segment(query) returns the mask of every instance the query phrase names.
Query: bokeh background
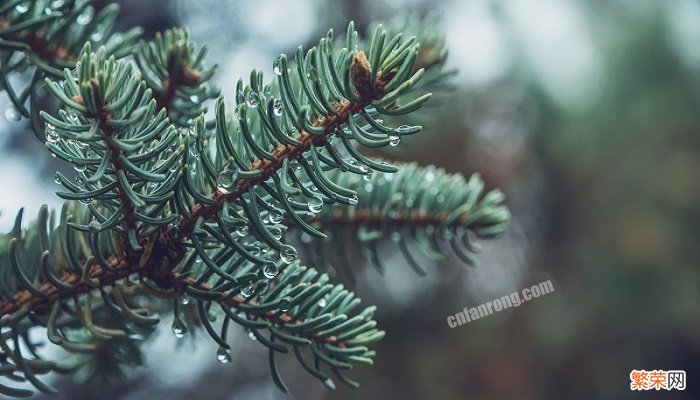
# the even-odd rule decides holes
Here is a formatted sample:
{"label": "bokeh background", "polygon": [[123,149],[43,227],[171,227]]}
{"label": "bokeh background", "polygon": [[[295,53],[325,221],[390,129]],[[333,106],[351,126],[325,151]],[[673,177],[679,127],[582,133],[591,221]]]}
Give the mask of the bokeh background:
{"label": "bokeh background", "polygon": [[[234,362],[222,366],[215,361],[215,346],[202,335],[194,340],[176,340],[166,327],[147,344],[141,365],[128,370],[128,384],[98,387],[74,384],[68,377],[55,380],[66,399],[549,399],[632,398],[628,376],[632,369],[685,369],[689,380],[686,392],[645,393],[645,398],[700,399],[700,175],[700,3],[696,0],[503,0],[371,0],[229,1],[195,0],[154,1],[122,0],[121,28],[143,25],[147,36],[173,25],[187,26],[194,40],[211,44],[210,59],[221,64],[216,81],[230,97],[237,79],[248,75],[250,68],[262,68],[270,76],[275,55],[315,42],[330,26],[341,32],[351,19],[360,27],[404,13],[437,13],[450,51],[448,67],[457,69],[452,91],[436,94],[426,134],[411,136],[386,157],[436,165],[465,175],[479,170],[490,188],[503,188],[514,217],[507,236],[486,244],[474,269],[455,262],[426,266],[428,277],[417,277],[388,245],[384,252],[389,269],[384,277],[371,268],[362,271],[356,291],[366,301],[380,306],[378,320],[388,336],[377,347],[376,365],[358,369],[353,376],[363,384],[357,391],[341,387],[330,393],[288,357],[281,368],[292,393],[286,396],[273,387],[264,350],[241,330],[232,335]],[[43,202],[58,208],[52,171],[67,168],[48,156],[25,124],[4,121],[0,121],[0,227],[8,230],[19,206],[35,211]],[[447,315],[551,278],[555,292],[513,309],[450,330],[446,323]]]}

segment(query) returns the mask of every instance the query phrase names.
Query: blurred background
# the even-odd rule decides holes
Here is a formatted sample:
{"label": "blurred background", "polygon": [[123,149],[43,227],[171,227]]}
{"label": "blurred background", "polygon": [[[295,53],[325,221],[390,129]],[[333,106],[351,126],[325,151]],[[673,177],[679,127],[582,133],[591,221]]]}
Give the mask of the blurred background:
{"label": "blurred background", "polygon": [[[220,63],[216,81],[230,97],[237,79],[260,67],[271,77],[273,59],[281,52],[292,53],[300,43],[308,47],[331,27],[341,33],[350,19],[360,27],[404,13],[437,13],[450,51],[448,66],[457,70],[453,91],[435,94],[427,132],[408,138],[387,157],[432,164],[467,175],[479,170],[490,188],[503,188],[514,217],[507,236],[486,244],[475,269],[455,261],[426,267],[429,276],[420,279],[393,250],[384,252],[389,269],[384,277],[371,268],[363,269],[356,290],[366,303],[379,305],[378,322],[387,332],[373,367],[358,368],[352,376],[363,384],[357,391],[341,387],[329,393],[290,356],[280,364],[292,394],[284,395],[271,382],[265,349],[240,330],[231,338],[234,360],[225,366],[215,362],[215,345],[209,340],[177,340],[166,327],[147,344],[141,364],[128,372],[129,384],[112,388],[75,385],[66,377],[56,381],[66,399],[478,399],[631,398],[628,375],[632,369],[685,369],[689,383],[686,392],[663,393],[663,398],[700,399],[700,264],[700,3],[696,0],[581,1],[571,0],[425,0],[305,1],[122,0],[121,27],[144,26],[147,36],[176,24],[188,28],[194,41],[211,44],[210,61]],[[43,202],[58,207],[52,171],[67,168],[51,158],[24,124],[2,120],[0,124],[0,182],[6,193],[0,197],[0,228],[9,230],[16,211],[24,205],[32,215]],[[450,330],[446,316],[551,278],[556,292],[517,307]]]}

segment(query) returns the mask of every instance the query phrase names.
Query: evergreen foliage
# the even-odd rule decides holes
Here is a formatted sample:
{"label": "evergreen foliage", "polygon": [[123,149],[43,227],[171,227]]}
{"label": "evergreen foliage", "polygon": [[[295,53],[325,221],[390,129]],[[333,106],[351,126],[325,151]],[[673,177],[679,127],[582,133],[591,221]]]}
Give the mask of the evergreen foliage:
{"label": "evergreen foliage", "polygon": [[[471,264],[476,238],[487,239],[503,234],[509,217],[499,190],[484,194],[484,184],[477,174],[468,179],[431,167],[390,163],[364,154],[362,149],[394,146],[422,129],[409,118],[432,97],[428,90],[444,87],[448,74],[442,67],[446,55],[440,37],[425,27],[411,37],[376,26],[367,41],[361,39],[351,23],[340,39],[331,31],[309,50],[299,47],[293,58],[283,54],[274,62],[272,79],[267,84],[261,70],[252,71],[246,84],[240,79],[228,102],[208,83],[216,68],[206,60],[207,46],[197,47],[182,29],[170,29],[148,41],[135,42],[140,30],[109,34],[118,9],[113,4],[96,11],[89,1],[10,0],[0,6],[0,84],[21,117],[30,119],[35,132],[51,153],[74,166],[76,179],[55,173],[63,189],[56,194],[66,200],[60,214],[41,207],[37,218],[23,230],[21,209],[11,232],[0,237],[0,375],[14,381],[27,381],[43,393],[56,391],[37,377],[45,373],[78,371],[84,380],[140,361],[139,347],[160,322],[159,316],[173,314],[172,332],[178,337],[202,328],[219,346],[216,358],[225,364],[231,357],[226,339],[233,322],[243,327],[268,349],[272,379],[283,392],[287,390],[274,361],[283,353],[293,353],[300,365],[327,387],[334,388],[336,380],[353,387],[358,385],[345,374],[357,364],[372,364],[375,353],[370,346],[384,336],[373,317],[375,306],[363,306],[354,293],[313,267],[301,264],[297,246],[317,268],[327,264],[320,251],[325,243],[337,248],[344,268],[352,279],[354,253],[364,255],[382,271],[383,267],[376,245],[386,237],[396,241],[409,266],[420,274],[426,273],[412,253],[412,242],[428,258],[441,262],[449,251]],[[69,366],[43,359],[28,331],[45,326],[49,342],[77,355]],[[1,382],[0,394],[27,397],[33,392]],[[24,88],[9,85],[9,76],[29,72],[31,77]],[[40,108],[44,97],[57,100],[57,107]],[[207,120],[204,113],[213,102],[213,120]]]}

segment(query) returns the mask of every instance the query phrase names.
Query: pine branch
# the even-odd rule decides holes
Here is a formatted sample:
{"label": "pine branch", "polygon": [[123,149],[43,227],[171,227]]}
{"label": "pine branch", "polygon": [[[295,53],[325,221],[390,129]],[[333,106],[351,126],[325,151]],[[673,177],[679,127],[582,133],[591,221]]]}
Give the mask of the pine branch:
{"label": "pine branch", "polygon": [[478,238],[487,239],[497,237],[504,233],[509,217],[509,212],[503,204],[504,196],[498,189],[483,195],[484,183],[477,172],[467,181],[459,174],[451,174],[433,166],[423,167],[414,163],[398,164],[399,170],[396,174],[379,174],[360,177],[352,175],[343,176],[336,171],[334,180],[357,191],[361,206],[355,208],[331,207],[323,210],[315,219],[322,225],[360,227],[375,229],[384,229],[389,228],[399,230],[403,228],[432,226],[436,229],[451,230],[471,230]]}
{"label": "pine branch", "polygon": [[422,167],[412,163],[398,165],[399,171],[394,174],[373,174],[362,177],[339,173],[331,174],[330,179],[358,192],[359,206],[352,208],[334,206],[323,208],[318,204],[308,204],[313,216],[305,221],[316,230],[333,233],[330,239],[307,235],[295,221],[285,220],[285,224],[296,230],[313,263],[317,265],[326,264],[317,255],[321,254],[324,246],[331,246],[350,280],[354,281],[352,254],[361,254],[382,273],[385,269],[378,251],[379,244],[387,239],[397,242],[406,261],[419,275],[425,275],[425,271],[409,249],[411,241],[427,259],[439,262],[444,261],[452,252],[463,262],[473,266],[475,261],[469,252],[478,252],[480,248],[469,235],[473,235],[478,239],[492,239],[504,234],[509,218],[509,212],[503,204],[504,196],[498,189],[483,195],[484,183],[476,173],[467,182],[460,174],[450,174],[432,166]]}
{"label": "pine branch", "polygon": [[215,88],[210,88],[207,83],[215,73],[216,65],[208,68],[204,66],[204,60],[209,48],[205,45],[197,49],[194,43],[190,42],[186,31],[179,29],[169,29],[162,34],[157,33],[154,39],[148,42],[141,42],[136,53],[135,59],[149,88],[153,90],[158,106],[167,110],[169,119],[178,126],[189,127],[193,119],[206,111],[204,104],[207,100],[216,98],[219,94],[219,90]]}
{"label": "pine branch", "polygon": [[[12,324],[18,322],[29,313],[38,313],[47,312],[53,304],[75,298],[79,295],[87,293],[95,289],[102,289],[115,285],[116,281],[138,273],[141,279],[149,279],[148,274],[140,275],[140,272],[149,270],[149,264],[130,264],[125,261],[107,260],[112,270],[108,270],[97,264],[88,263],[85,267],[90,272],[74,273],[64,273],[60,278],[56,277],[60,283],[45,283],[39,287],[15,292],[13,298],[0,300],[0,315],[5,319],[4,323]],[[159,294],[170,297],[178,297],[185,293],[192,293],[202,298],[221,297],[221,303],[233,309],[239,309],[251,313],[257,309],[263,308],[261,304],[247,300],[248,296],[236,295],[234,291],[215,292],[211,285],[199,282],[192,278],[182,278],[179,274],[171,272],[168,276],[156,276],[158,286],[171,288],[175,291],[162,292]],[[253,314],[259,319],[275,325],[298,325],[304,323],[305,319],[296,319],[288,314],[272,310]],[[316,333],[301,332],[301,336],[322,344],[329,344],[341,347],[348,347],[347,343],[339,341],[336,336],[321,336]],[[10,241],[10,253],[17,251],[18,239],[13,237]],[[293,302],[291,298],[284,302],[288,308]],[[150,291],[154,290],[155,285],[151,282]],[[298,265],[290,268],[299,268]]]}
{"label": "pine branch", "polygon": [[278,147],[272,152],[272,159],[259,159],[252,163],[249,170],[259,176],[253,179],[242,179],[238,181],[235,191],[230,192],[226,189],[218,188],[213,197],[214,203],[209,205],[196,204],[190,212],[190,217],[182,222],[180,233],[181,237],[188,236],[198,218],[209,218],[220,211],[224,203],[237,201],[252,188],[261,184],[279,171],[288,161],[297,159],[303,154],[307,153],[311,147],[320,147],[325,145],[328,136],[336,132],[343,124],[347,124],[350,118],[358,114],[374,100],[380,99],[384,94],[384,86],[393,76],[379,76],[372,88],[364,83],[370,74],[369,67],[364,53],[360,52],[353,58],[351,67],[352,81],[358,93],[362,93],[357,101],[344,101],[334,106],[334,112],[317,119],[312,123],[312,127],[320,129],[322,133],[312,134],[302,130],[294,139],[298,143],[295,147],[286,144]]}
{"label": "pine branch", "polygon": [[[340,285],[331,284],[327,275],[299,265],[297,249],[284,240],[289,226],[320,239],[337,224],[358,230],[354,239],[374,253],[378,239],[397,236],[400,250],[407,254],[407,233],[430,255],[441,255],[424,237],[429,229],[465,239],[464,229],[484,238],[501,234],[509,217],[498,191],[490,193],[478,202],[484,184],[475,176],[466,184],[461,177],[404,165],[398,167],[366,157],[359,149],[399,145],[401,138],[421,131],[421,126],[386,124],[382,119],[396,120],[421,108],[432,94],[422,92],[441,80],[423,80],[428,75],[441,77],[444,54],[440,40],[429,40],[430,51],[421,50],[416,37],[391,36],[380,24],[365,44],[350,23],[344,39],[335,40],[331,31],[306,53],[300,46],[292,63],[283,53],[275,63],[275,80],[265,85],[261,71],[253,71],[248,85],[237,82],[234,114],[227,115],[222,97],[216,100],[216,120],[204,122],[205,102],[219,93],[207,85],[215,70],[204,66],[206,45],[198,49],[181,29],[170,30],[138,46],[115,39],[94,53],[85,35],[107,32],[117,10],[109,5],[89,27],[69,29],[65,23],[81,16],[76,10],[92,10],[86,1],[70,1],[62,18],[42,17],[37,6],[17,10],[17,0],[0,7],[5,23],[0,33],[0,77],[33,66],[37,72],[26,93],[36,96],[36,88],[44,84],[61,104],[54,115],[35,108],[36,98],[31,98],[32,113],[45,121],[45,130],[33,119],[35,130],[52,154],[75,166],[75,182],[58,172],[55,179],[67,189],[56,194],[67,200],[55,228],[45,207],[36,222],[23,232],[20,211],[13,230],[0,241],[0,370],[47,392],[54,392],[35,375],[66,370],[41,358],[27,332],[34,326],[47,326],[49,341],[70,351],[85,354],[85,363],[108,349],[135,347],[128,339],[137,326],[150,333],[158,323],[154,311],[173,311],[175,336],[200,327],[220,346],[216,358],[225,363],[230,359],[226,337],[231,321],[248,329],[267,349],[274,382],[286,392],[275,362],[275,354],[293,351],[301,366],[331,389],[334,385],[330,373],[346,385],[357,386],[343,373],[357,364],[371,364],[375,352],[366,347],[384,337],[373,319],[374,306],[356,312],[360,300]],[[46,31],[47,45],[76,52],[78,44],[83,49],[75,60],[53,60],[63,71],[35,56],[36,49],[10,41],[25,28],[29,37]],[[4,88],[18,107],[24,107],[27,94],[18,95],[6,84]],[[0,385],[0,393],[24,397],[28,392]],[[16,66],[5,62],[17,51],[26,56]],[[432,192],[434,187],[450,189],[443,200]],[[411,185],[417,173],[433,184]],[[330,232],[333,241],[348,229]],[[102,368],[119,370],[119,365],[104,364]],[[219,327],[212,324],[216,318],[224,319]],[[30,348],[31,360],[21,352]]]}
{"label": "pine branch", "polygon": [[[97,46],[104,45],[108,53],[120,57],[129,53],[132,41],[141,33],[140,28],[134,28],[122,34],[109,35],[118,11],[118,6],[112,3],[96,13],[89,1],[73,0],[58,1],[42,0],[29,1],[13,0],[4,3],[0,8],[0,68],[1,88],[7,93],[17,112],[17,119],[22,117],[30,118],[30,113],[25,104],[30,97],[32,103],[37,103],[38,90],[44,77],[60,78],[62,69],[74,67],[80,50],[86,42]],[[19,92],[11,86],[8,77],[12,73],[23,72],[29,68],[34,68],[34,75],[28,85]]]}
{"label": "pine branch", "polygon": [[[372,353],[364,346],[380,339],[384,333],[373,329],[377,322],[371,321],[374,308],[369,308],[351,317],[347,315],[360,303],[351,293],[328,283],[328,277],[296,264],[280,267],[277,283],[272,291],[260,290],[260,286],[249,288],[253,277],[245,274],[233,284],[213,286],[198,279],[187,277],[188,272],[170,272],[165,275],[149,275],[158,268],[150,268],[150,264],[163,261],[156,255],[161,252],[157,244],[150,257],[134,265],[110,255],[106,265],[95,262],[95,255],[80,254],[81,271],[59,273],[53,266],[60,265],[60,248],[52,248],[43,252],[41,261],[46,282],[39,287],[21,272],[15,276],[15,285],[25,288],[21,291],[11,287],[11,281],[2,281],[0,293],[14,293],[13,297],[0,299],[0,311],[2,326],[17,326],[30,315],[41,314],[52,310],[46,324],[54,343],[66,346],[69,351],[77,346],[66,339],[55,325],[59,304],[84,296],[89,300],[97,288],[104,298],[106,286],[114,287],[114,294],[130,287],[132,292],[136,286],[155,296],[177,298],[186,292],[201,304],[220,304],[227,318],[232,318],[238,323],[255,330],[259,338],[259,330],[269,330],[272,337],[259,339],[275,351],[286,352],[285,344],[298,348],[314,344],[316,351],[328,352],[323,359],[335,366],[350,367],[349,362],[369,362]],[[28,267],[21,265],[21,255],[32,254],[37,243],[30,240],[26,249],[19,248],[21,239],[16,228],[9,239],[9,259],[14,271],[25,271]],[[90,303],[75,307],[82,307],[87,328],[96,333],[100,340],[124,337],[122,328],[93,326],[89,315]],[[116,312],[127,322],[151,325],[158,321],[124,307],[125,302],[117,300],[124,308]],[[28,232],[35,238],[52,236],[41,222]],[[199,316],[203,324],[211,329],[207,314],[200,311]],[[64,211],[63,221],[58,230],[66,229],[70,214]],[[211,331],[212,336],[228,349],[223,339]],[[40,222],[46,220],[46,207],[40,213]],[[330,320],[345,323],[342,327],[328,324]],[[139,277],[136,283],[128,277],[134,274]],[[8,266],[0,265],[0,271],[6,271]],[[274,345],[274,337],[283,343]],[[313,374],[322,374],[316,369],[312,368]],[[243,316],[232,314],[234,309]],[[81,210],[73,209],[77,216]],[[176,315],[176,322],[183,317]]]}

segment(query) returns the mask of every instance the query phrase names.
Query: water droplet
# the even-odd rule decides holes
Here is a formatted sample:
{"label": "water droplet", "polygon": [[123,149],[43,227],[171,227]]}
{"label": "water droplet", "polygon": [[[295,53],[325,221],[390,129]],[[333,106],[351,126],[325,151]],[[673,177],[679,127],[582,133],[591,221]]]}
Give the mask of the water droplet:
{"label": "water droplet", "polygon": [[86,165],[82,164],[76,164],[75,163],[74,168],[77,172],[84,172],[86,169]]}
{"label": "water droplet", "polygon": [[450,240],[454,237],[454,233],[449,229],[442,229],[441,232],[441,236],[443,240]]}
{"label": "water droplet", "polygon": [[282,226],[280,225],[275,225],[269,228],[270,233],[274,238],[278,240],[282,239],[282,235],[284,235],[284,231]]}
{"label": "water droplet", "polygon": [[58,174],[56,174],[54,178],[54,182],[57,184],[61,184],[61,179],[60,179]]}
{"label": "water droplet", "polygon": [[363,179],[366,181],[370,181],[372,179],[372,175],[373,175],[371,171],[367,172],[367,173],[363,175]]}
{"label": "water droplet", "polygon": [[323,199],[319,196],[315,196],[311,198],[310,198],[307,203],[309,211],[315,214],[319,213],[322,209],[323,205]]}
{"label": "water droplet", "polygon": [[336,390],[336,386],[334,382],[331,378],[326,378],[328,379],[324,380],[323,385],[332,390]]}
{"label": "water droplet", "polygon": [[76,22],[80,25],[86,25],[92,21],[93,17],[93,10],[91,7],[87,7],[76,19]]}
{"label": "water droplet", "polygon": [[283,233],[282,229],[278,226],[272,226],[272,227],[268,229],[270,233],[276,240],[280,240],[282,237]]}
{"label": "water droplet", "polygon": [[176,317],[173,322],[171,330],[176,338],[180,338],[184,337],[187,331],[186,327],[180,319]]}
{"label": "water droplet", "polygon": [[245,286],[245,287],[241,289],[240,293],[242,297],[247,298],[251,297],[253,294],[255,290],[255,283],[251,281]]}
{"label": "water droplet", "polygon": [[433,172],[432,171],[428,171],[425,176],[425,178],[427,182],[431,182],[433,181],[435,176]]}
{"label": "water droplet", "polygon": [[282,221],[283,217],[282,211],[278,210],[271,210],[269,216],[269,221],[273,224],[278,224]]}
{"label": "water droplet", "polygon": [[191,300],[190,296],[186,295],[183,295],[180,299],[180,304],[182,305],[186,305],[190,304]]}
{"label": "water droplet", "polygon": [[393,147],[396,146],[400,143],[401,137],[398,135],[390,135],[389,137],[390,141],[389,145]]}
{"label": "water droplet", "polygon": [[54,126],[50,124],[47,124],[46,127],[45,133],[46,137],[46,140],[50,143],[55,143],[59,141],[60,140],[60,136],[59,135],[56,131]]}
{"label": "water droplet", "polygon": [[29,9],[29,2],[22,2],[24,3],[20,3],[15,6],[15,11],[16,11],[21,14],[22,14],[26,13]]}
{"label": "water droplet", "polygon": [[250,340],[255,341],[257,340],[257,338],[255,334],[251,329],[248,333],[248,336]]}
{"label": "water droplet", "polygon": [[259,95],[255,92],[251,91],[248,95],[246,100],[246,104],[247,104],[249,108],[255,108],[258,106],[259,102]]}
{"label": "water droplet", "polygon": [[326,298],[321,298],[320,300],[319,298],[317,305],[321,308],[325,307],[327,305],[327,301]]}
{"label": "water droplet", "polygon": [[94,232],[98,232],[100,230],[101,226],[101,224],[96,220],[92,220],[88,225],[89,229]]}
{"label": "water droplet", "polygon": [[259,245],[257,244],[255,244],[249,251],[251,255],[255,256],[259,256],[261,253],[261,249]]}
{"label": "water droplet", "polygon": [[307,75],[306,75],[309,80],[315,80],[317,79],[317,75],[316,68],[311,66],[307,69]]}
{"label": "water droplet", "polygon": [[232,359],[231,355],[229,350],[222,346],[220,346],[217,351],[216,356],[217,361],[223,364],[225,364],[229,363]]}
{"label": "water droplet", "polygon": [[280,99],[275,99],[273,105],[273,111],[275,116],[282,116],[283,109],[282,106]]}
{"label": "water droplet", "polygon": [[237,170],[232,170],[227,168],[220,173],[217,178],[217,185],[220,190],[228,192],[237,182]]}
{"label": "water droplet", "polygon": [[191,95],[190,97],[190,101],[194,103],[199,103],[200,100],[198,96],[196,95]]}
{"label": "water droplet", "polygon": [[368,166],[363,164],[361,164],[358,166],[359,170],[363,173],[367,173],[370,170]]}
{"label": "water droplet", "polygon": [[85,198],[87,199],[83,199],[79,200],[80,203],[86,205],[92,204],[93,200],[92,198]]}
{"label": "water droplet", "polygon": [[291,246],[287,245],[284,245],[280,251],[280,259],[286,264],[290,264],[294,262],[297,258],[297,252],[295,248]]}
{"label": "water droplet", "polygon": [[444,202],[445,198],[444,195],[440,194],[436,197],[436,202],[439,204]]}
{"label": "water droplet", "polygon": [[358,204],[359,201],[357,196],[355,195],[348,199],[348,203],[349,201],[350,205],[354,205]]}
{"label": "water droplet", "polygon": [[248,226],[246,225],[240,225],[236,230],[236,234],[241,237],[243,237],[247,235],[249,230]]}
{"label": "water droplet", "polygon": [[99,32],[95,32],[90,35],[90,39],[95,42],[97,42],[99,41],[104,37],[103,32],[101,32],[97,31]]}
{"label": "water droplet", "polygon": [[307,244],[312,242],[313,241],[313,237],[307,233],[306,232],[302,232],[300,239],[302,242]]}
{"label": "water droplet", "polygon": [[281,71],[279,58],[278,58],[274,60],[273,65],[273,72],[277,75],[282,75],[282,71]]}
{"label": "water droplet", "polygon": [[373,191],[373,185],[369,182],[365,184],[364,188],[365,192],[369,193]]}
{"label": "water droplet", "polygon": [[12,122],[16,122],[20,121],[22,117],[21,114],[14,105],[8,105],[5,110],[4,114],[7,121]]}
{"label": "water droplet", "polygon": [[65,3],[65,1],[63,0],[53,0],[51,3],[51,7],[56,8],[58,8],[62,7]]}
{"label": "water droplet", "polygon": [[169,171],[172,172],[176,172],[178,169],[178,165],[176,161],[175,163],[174,163],[169,167]]}
{"label": "water droplet", "polygon": [[67,115],[67,121],[73,123],[79,123],[79,119],[76,113],[72,111],[70,111]]}
{"label": "water droplet", "polygon": [[273,263],[268,263],[270,264],[266,264],[263,268],[263,275],[268,279],[272,279],[278,275],[279,271],[279,270],[277,266]]}
{"label": "water droplet", "polygon": [[401,215],[399,210],[395,209],[391,209],[388,214],[390,218],[395,220],[399,219]]}

